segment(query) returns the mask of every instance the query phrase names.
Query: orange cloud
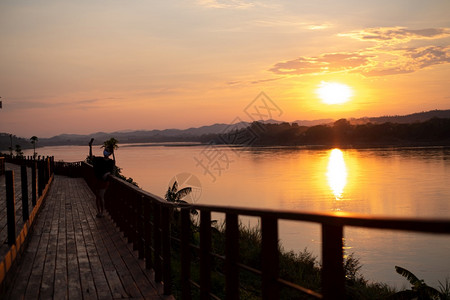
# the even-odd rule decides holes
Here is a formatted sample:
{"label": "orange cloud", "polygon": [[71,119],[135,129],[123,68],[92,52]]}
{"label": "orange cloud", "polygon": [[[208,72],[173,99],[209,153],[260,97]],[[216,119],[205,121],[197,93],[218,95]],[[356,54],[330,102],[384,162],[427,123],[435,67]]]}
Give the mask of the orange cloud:
{"label": "orange cloud", "polygon": [[404,43],[412,40],[427,39],[436,39],[445,38],[450,36],[450,28],[435,28],[417,29],[415,30],[402,27],[383,27],[379,28],[369,28],[361,30],[356,31],[352,31],[348,33],[337,34],[340,36],[345,36],[364,41],[374,41],[380,43],[387,44],[385,43],[391,44]]}
{"label": "orange cloud", "polygon": [[205,7],[212,8],[224,8],[241,9],[245,9],[250,8],[256,6],[254,5],[256,4],[251,1],[237,0],[198,0],[197,3],[198,4]]}
{"label": "orange cloud", "polygon": [[424,47],[404,49],[391,50],[387,52],[394,58],[389,60],[374,60],[374,64],[371,66],[357,71],[366,76],[380,76],[402,74],[415,72],[422,69],[436,65],[450,63],[450,47],[434,46],[427,46],[429,47]]}
{"label": "orange cloud", "polygon": [[329,53],[314,57],[300,57],[296,59],[275,64],[270,70],[272,72],[279,75],[297,75],[314,74],[336,72],[345,71],[349,71],[357,69],[368,64],[372,56],[358,53]]}
{"label": "orange cloud", "polygon": [[371,28],[344,34],[340,34],[340,36],[349,36],[363,40],[369,40],[378,41],[379,43],[376,47],[368,48],[352,52],[338,53],[326,53],[318,56],[308,57],[301,57],[291,60],[276,63],[276,64],[268,70],[278,75],[313,75],[343,72],[359,73],[365,76],[381,76],[410,73],[417,71],[421,69],[441,64],[450,63],[450,46],[437,46],[433,45],[420,47],[398,48],[391,47],[392,45],[409,41],[416,39],[436,39],[450,37],[450,29],[446,28],[433,28],[413,30],[399,27],[387,27],[385,28]]}

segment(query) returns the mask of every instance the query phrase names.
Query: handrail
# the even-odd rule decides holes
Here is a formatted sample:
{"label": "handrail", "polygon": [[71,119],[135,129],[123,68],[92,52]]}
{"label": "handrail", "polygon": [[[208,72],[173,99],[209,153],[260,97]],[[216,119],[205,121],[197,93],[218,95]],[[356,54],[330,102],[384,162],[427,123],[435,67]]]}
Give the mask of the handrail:
{"label": "handrail", "polygon": [[[343,227],[356,227],[419,232],[450,235],[450,219],[427,219],[369,216],[360,214],[340,212],[326,213],[312,213],[284,210],[260,209],[198,204],[176,205],[118,178],[110,177],[111,185],[106,194],[106,208],[113,219],[146,263],[146,267],[154,269],[156,281],[164,284],[164,295],[172,295],[171,252],[171,226],[180,233],[180,237],[175,239],[180,245],[174,253],[180,253],[180,271],[182,282],[182,299],[191,299],[191,270],[193,266],[191,251],[192,247],[189,238],[191,234],[191,224],[190,213],[192,209],[200,211],[200,229],[199,262],[195,266],[200,274],[200,282],[196,282],[193,287],[200,286],[200,299],[209,299],[216,296],[211,294],[211,260],[214,255],[211,252],[211,213],[225,213],[225,255],[219,255],[225,259],[225,289],[226,299],[239,299],[239,269],[251,270],[261,274],[262,281],[261,290],[263,299],[279,299],[279,286],[285,285],[319,299],[345,299],[345,277],[343,265]],[[278,220],[305,221],[320,224],[322,229],[322,291],[313,291],[279,278],[278,245]],[[238,216],[252,216],[261,218],[262,265],[260,271],[239,262],[238,243],[239,235]],[[87,183],[92,187],[94,175],[90,165],[82,163],[79,167]],[[179,211],[180,219],[175,222],[174,211]]]}

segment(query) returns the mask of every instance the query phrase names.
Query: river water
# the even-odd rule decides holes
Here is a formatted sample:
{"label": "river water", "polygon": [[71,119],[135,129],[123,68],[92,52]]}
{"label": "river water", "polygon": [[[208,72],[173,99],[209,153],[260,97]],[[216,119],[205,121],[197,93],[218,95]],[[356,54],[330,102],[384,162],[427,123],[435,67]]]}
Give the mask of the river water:
{"label": "river water", "polygon": [[[413,148],[349,150],[345,149],[312,149],[283,147],[263,148],[233,148],[225,146],[199,145],[195,146],[148,144],[120,145],[115,154],[117,163],[125,176],[131,177],[145,190],[163,197],[169,185],[175,179],[180,183],[180,187],[191,186],[194,190],[185,200],[197,203],[316,212],[344,211],[381,216],[418,217],[450,219],[450,148]],[[450,236],[433,235],[370,229],[344,228],[346,254],[354,253],[362,265],[362,272],[366,279],[382,282],[398,287],[409,287],[409,283],[395,272],[394,265],[404,267],[431,286],[438,287],[438,281],[444,282],[450,275]],[[320,225],[280,221],[280,237],[283,249],[300,251],[306,248],[320,258]],[[84,160],[88,153],[88,147],[75,146],[39,147],[36,152],[42,155],[54,155],[56,160],[73,161]],[[242,222],[251,226],[258,226],[258,220],[243,217]],[[101,155],[102,151],[98,146],[94,148],[94,155]],[[26,150],[24,155],[32,155],[32,150]],[[217,215],[212,216],[220,220],[224,216]]]}

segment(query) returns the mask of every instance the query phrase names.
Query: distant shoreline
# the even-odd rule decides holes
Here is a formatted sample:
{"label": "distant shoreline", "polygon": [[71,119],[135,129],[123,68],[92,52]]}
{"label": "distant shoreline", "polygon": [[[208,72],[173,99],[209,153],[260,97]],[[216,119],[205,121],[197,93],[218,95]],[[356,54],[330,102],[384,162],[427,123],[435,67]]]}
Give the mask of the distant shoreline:
{"label": "distant shoreline", "polygon": [[[207,146],[224,147],[242,149],[271,149],[290,150],[288,149],[297,150],[324,150],[336,148],[349,150],[353,149],[358,150],[383,149],[396,149],[403,150],[412,149],[410,150],[419,149],[450,149],[450,143],[435,144],[431,143],[429,144],[425,143],[383,144],[367,144],[339,145],[335,144],[331,145],[260,145],[254,145],[224,144],[214,144],[194,142],[176,142],[170,143],[133,143],[119,144],[119,148],[149,147],[203,147]],[[35,148],[37,149],[48,147],[57,147],[84,146],[77,144],[69,144],[65,145],[48,145]],[[6,149],[0,150],[0,154],[6,154],[10,151]],[[94,145],[99,147],[100,145]]]}

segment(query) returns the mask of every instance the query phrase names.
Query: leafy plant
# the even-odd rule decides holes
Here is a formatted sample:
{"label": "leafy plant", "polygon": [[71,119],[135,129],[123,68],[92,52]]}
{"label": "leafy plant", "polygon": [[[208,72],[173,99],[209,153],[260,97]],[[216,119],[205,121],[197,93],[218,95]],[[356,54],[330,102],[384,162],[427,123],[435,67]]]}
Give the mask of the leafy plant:
{"label": "leafy plant", "polygon": [[443,299],[450,300],[450,279],[446,277],[445,284],[439,281],[439,289],[441,293],[441,299]]}
{"label": "leafy plant", "polygon": [[180,200],[183,198],[193,191],[191,187],[186,187],[180,190],[178,190],[178,184],[176,180],[171,187],[169,187],[166,193],[165,198],[167,201],[177,203],[187,203],[186,201]]}
{"label": "leafy plant", "polygon": [[435,299],[449,299],[445,294],[440,292],[434,288],[427,285],[424,281],[420,279],[410,271],[404,268],[395,265],[396,272],[406,278],[412,285],[411,289],[398,292],[393,295],[390,299],[416,299],[420,300]]}
{"label": "leafy plant", "polygon": [[[165,195],[165,199],[170,202],[172,202],[177,204],[184,203],[182,204],[186,204],[189,203],[183,200],[182,199],[192,192],[192,187],[186,187],[179,190],[178,189],[178,182],[175,180],[171,188],[170,185]],[[196,215],[199,213],[194,209],[191,209],[191,214]]]}

